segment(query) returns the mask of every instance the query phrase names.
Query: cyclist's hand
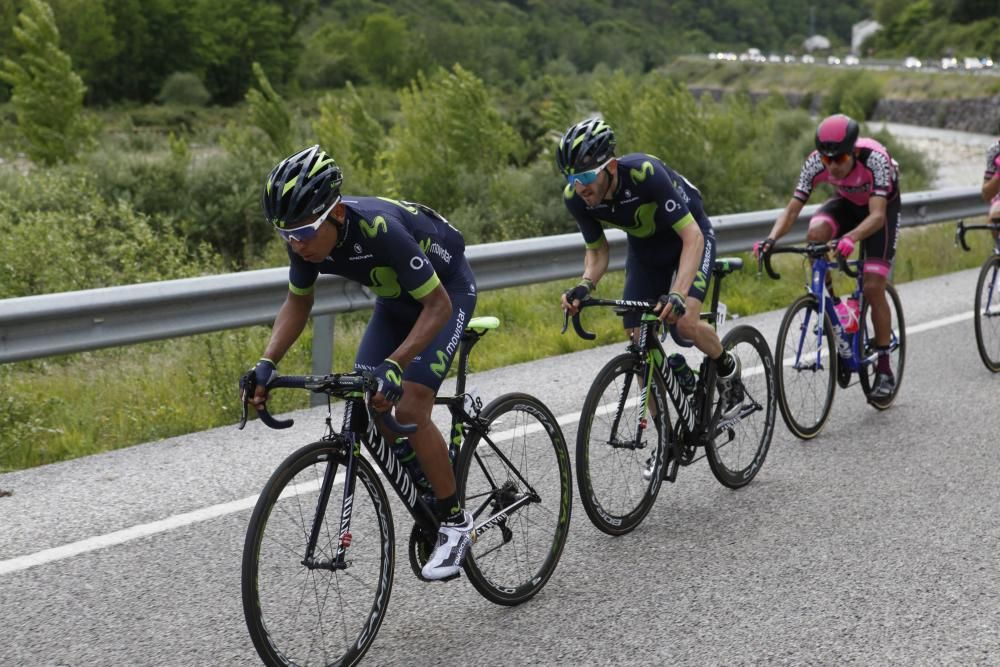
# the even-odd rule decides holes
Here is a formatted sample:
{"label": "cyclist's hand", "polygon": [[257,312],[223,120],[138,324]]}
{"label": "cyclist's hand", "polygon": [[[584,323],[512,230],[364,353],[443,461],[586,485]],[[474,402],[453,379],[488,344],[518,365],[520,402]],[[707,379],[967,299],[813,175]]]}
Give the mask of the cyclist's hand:
{"label": "cyclist's hand", "polygon": [[775,243],[775,239],[768,237],[763,241],[759,241],[754,244],[752,251],[753,256],[758,259],[770,253]]}
{"label": "cyclist's hand", "polygon": [[571,315],[575,315],[579,310],[579,305],[581,301],[587,299],[594,286],[593,282],[585,278],[573,287],[565,291],[562,296],[562,309]]}
{"label": "cyclist's hand", "polygon": [[846,259],[853,253],[855,246],[855,241],[850,237],[845,235],[839,239],[836,245],[836,251]]}
{"label": "cyclist's hand", "polygon": [[[267,385],[278,375],[275,364],[269,359],[261,358],[254,367],[250,368],[240,379],[240,399],[254,405],[258,410],[262,408],[266,402],[268,396]],[[247,396],[248,390],[253,395]]]}
{"label": "cyclist's hand", "polygon": [[378,413],[390,410],[394,404],[400,400],[403,394],[402,382],[403,370],[397,362],[388,358],[373,370],[373,376],[377,383],[377,392],[372,400],[372,405]]}
{"label": "cyclist's hand", "polygon": [[685,298],[679,292],[671,292],[667,295],[661,295],[654,309],[661,321],[665,321],[669,324],[673,324],[682,317],[686,313]]}

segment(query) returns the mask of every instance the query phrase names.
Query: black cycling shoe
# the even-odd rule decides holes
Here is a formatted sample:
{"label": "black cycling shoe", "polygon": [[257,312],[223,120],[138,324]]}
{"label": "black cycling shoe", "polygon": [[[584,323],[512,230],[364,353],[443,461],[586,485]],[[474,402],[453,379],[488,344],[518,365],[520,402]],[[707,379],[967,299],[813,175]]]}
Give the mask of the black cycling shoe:
{"label": "black cycling shoe", "polygon": [[838,360],[837,367],[837,379],[838,385],[842,388],[847,388],[850,382],[852,373],[843,360]]}
{"label": "black cycling shoe", "polygon": [[877,402],[890,398],[892,396],[896,386],[895,377],[890,373],[877,373],[868,398]]}

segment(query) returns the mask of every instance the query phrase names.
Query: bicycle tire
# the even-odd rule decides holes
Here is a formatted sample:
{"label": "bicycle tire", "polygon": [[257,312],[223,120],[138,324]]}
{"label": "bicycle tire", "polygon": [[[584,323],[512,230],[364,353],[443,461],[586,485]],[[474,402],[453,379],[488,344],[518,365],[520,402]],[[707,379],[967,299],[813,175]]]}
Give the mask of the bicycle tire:
{"label": "bicycle tire", "polygon": [[[473,514],[477,529],[492,521],[496,523],[480,534],[466,558],[463,567],[470,582],[483,597],[499,605],[513,606],[532,598],[545,586],[559,562],[569,531],[572,497],[571,473],[569,455],[560,426],[551,411],[538,399],[523,393],[507,393],[491,401],[478,415],[486,422],[488,442],[479,431],[473,429],[462,447],[456,463],[456,482],[465,508]],[[525,498],[529,500],[505,518],[494,519],[498,512]]]}
{"label": "bicycle tire", "polygon": [[[805,294],[798,298],[785,312],[779,330],[775,348],[776,382],[779,409],[783,420],[790,432],[797,437],[804,440],[812,439],[819,434],[828,419],[832,407],[836,386],[837,369],[840,362],[837,352],[832,326],[829,317],[823,313],[823,338],[816,344],[815,325],[820,315],[817,298],[810,294]],[[823,369],[808,361],[803,368],[801,360],[812,359],[817,353],[817,344],[821,363],[824,352],[827,360],[825,379],[822,374]],[[795,359],[800,359],[800,368],[795,368]]]}
{"label": "bicycle tire", "polygon": [[[247,528],[242,561],[242,600],[248,631],[263,663],[270,666],[313,664],[336,666],[357,664],[371,645],[385,616],[393,583],[395,560],[394,530],[389,502],[384,488],[370,463],[357,457],[357,477],[351,525],[352,542],[348,550],[349,567],[339,571],[306,568],[302,562],[319,495],[319,487],[328,466],[342,467],[345,461],[341,450],[324,441],[301,447],[278,466],[260,494]],[[334,556],[339,537],[343,484],[334,483],[314,554],[325,559]],[[330,609],[336,604],[340,605],[339,611]]]}
{"label": "bicycle tire", "polygon": [[[886,284],[886,296],[892,312],[891,319],[892,336],[897,342],[890,353],[891,365],[895,379],[895,386],[891,395],[887,398],[876,401],[869,398],[869,403],[878,410],[886,410],[896,398],[902,382],[905,363],[906,340],[904,315],[898,294],[892,284]],[[860,324],[862,336],[861,347],[863,357],[867,358],[874,354],[874,330],[869,317],[869,304],[864,303],[860,316]],[[876,371],[875,364],[863,364],[859,372],[861,385],[866,397],[870,395],[873,386]]]}
{"label": "bicycle tire", "polygon": [[[660,490],[671,429],[664,383],[659,373],[653,373],[654,383],[650,396],[661,418],[658,439],[655,429],[647,428],[645,432],[654,434],[654,446],[637,449],[612,446],[611,442],[634,442],[639,422],[639,397],[642,390],[639,381],[640,362],[634,354],[624,353],[610,360],[598,373],[589,390],[583,405],[577,437],[576,466],[580,500],[593,525],[609,535],[623,535],[635,529],[650,511]],[[643,479],[642,472],[650,455],[658,457],[649,481]],[[624,413],[618,417],[616,430],[612,432],[619,403],[624,404]],[[629,394],[622,399],[625,390]]]}
{"label": "bicycle tire", "polygon": [[984,262],[977,280],[974,323],[977,346],[980,357],[988,370],[995,373],[1000,371],[1000,295],[998,291],[997,276],[1000,269],[1000,255],[993,254]]}
{"label": "bicycle tire", "polygon": [[[756,476],[764,462],[773,436],[776,410],[775,372],[773,358],[766,340],[758,330],[748,325],[740,325],[730,330],[722,339],[723,347],[739,358],[741,367],[741,380],[744,390],[744,398],[738,419],[724,429],[722,433],[708,442],[706,452],[711,470],[718,481],[729,488],[739,488],[746,485]],[[729,438],[725,443],[719,441],[724,437]]]}

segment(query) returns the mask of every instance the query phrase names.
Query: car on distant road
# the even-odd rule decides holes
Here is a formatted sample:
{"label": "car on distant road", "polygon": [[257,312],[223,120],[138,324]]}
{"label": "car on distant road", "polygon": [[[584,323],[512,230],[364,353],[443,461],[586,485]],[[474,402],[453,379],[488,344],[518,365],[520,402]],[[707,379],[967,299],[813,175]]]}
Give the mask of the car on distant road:
{"label": "car on distant road", "polygon": [[922,67],[922,62],[918,58],[910,56],[905,58],[904,63],[904,67],[908,69],[918,69]]}
{"label": "car on distant road", "polygon": [[810,54],[804,54],[801,58],[801,62],[805,64],[813,64],[815,61],[815,57]]}
{"label": "car on distant road", "polygon": [[981,58],[981,63],[984,68],[990,68],[994,67],[994,61],[989,56]]}
{"label": "car on distant road", "polygon": [[841,65],[841,60],[838,56],[831,55],[827,57],[827,65]]}
{"label": "car on distant road", "polygon": [[958,67],[958,62],[956,58],[952,57],[943,57],[940,62],[940,66],[941,70],[954,69]]}
{"label": "car on distant road", "polygon": [[790,54],[786,54],[783,58],[783,62],[787,64],[795,63],[797,60],[795,56]]}
{"label": "car on distant road", "polygon": [[860,59],[856,55],[850,54],[843,59],[843,64],[849,66],[856,66],[860,64]]}
{"label": "car on distant road", "polygon": [[983,65],[981,61],[977,58],[971,57],[965,57],[963,60],[963,65],[964,69],[969,70],[975,70],[982,69]]}
{"label": "car on distant road", "polygon": [[771,63],[782,63],[782,59],[780,55],[776,54],[770,54],[767,58],[768,62]]}

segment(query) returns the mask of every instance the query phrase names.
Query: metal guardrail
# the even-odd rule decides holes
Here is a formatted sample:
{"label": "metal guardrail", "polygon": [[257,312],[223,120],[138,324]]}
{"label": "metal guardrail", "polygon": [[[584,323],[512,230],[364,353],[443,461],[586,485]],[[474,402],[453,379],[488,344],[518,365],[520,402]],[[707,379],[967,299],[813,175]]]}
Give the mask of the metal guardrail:
{"label": "metal guardrail", "polygon": [[[0,363],[9,362],[270,323],[287,293],[287,268],[278,268],[237,273],[0,300]],[[583,244],[578,233],[470,246],[467,253],[481,291],[579,276],[582,269]],[[374,295],[358,284],[333,276],[321,276],[314,306],[314,340],[325,342],[314,346],[313,372],[330,372],[332,360],[334,314],[369,308],[374,304]],[[901,225],[914,226],[986,215],[979,188],[969,187],[908,194],[903,196]],[[713,217],[720,254],[749,251],[753,243],[766,235],[781,209]],[[606,231],[612,249],[610,270],[624,268],[626,235],[617,229]],[[807,206],[785,241],[796,242],[805,239],[806,221],[819,206]]]}

